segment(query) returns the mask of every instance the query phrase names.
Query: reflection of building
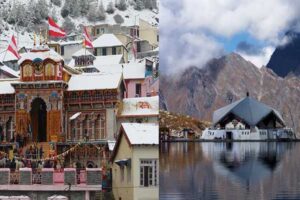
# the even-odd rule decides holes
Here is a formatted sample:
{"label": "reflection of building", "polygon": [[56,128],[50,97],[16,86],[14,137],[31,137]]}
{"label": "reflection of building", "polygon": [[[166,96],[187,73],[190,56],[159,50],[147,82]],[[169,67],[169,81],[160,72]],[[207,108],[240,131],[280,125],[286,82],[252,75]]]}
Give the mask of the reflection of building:
{"label": "reflection of building", "polygon": [[213,127],[205,130],[202,135],[201,139],[208,139],[251,140],[283,139],[291,139],[295,137],[292,130],[286,128],[285,122],[282,117],[278,111],[248,96],[244,98],[228,105],[215,111],[213,115]]}
{"label": "reflection of building", "polygon": [[113,190],[115,199],[134,200],[143,199],[147,199],[151,200],[158,199],[158,183],[159,179],[158,174],[159,167],[158,158],[158,125],[141,123],[123,123],[120,132],[111,160],[113,163],[112,169],[113,175]]}
{"label": "reflection of building", "polygon": [[287,149],[289,149],[290,143],[282,143],[270,142],[268,143],[250,142],[248,143],[210,143],[202,144],[203,152],[206,157],[212,159],[213,163],[213,167],[216,172],[224,177],[230,177],[234,181],[238,181],[242,183],[247,185],[252,184],[259,182],[268,177],[271,176],[274,171],[280,168],[280,162],[283,156]]}

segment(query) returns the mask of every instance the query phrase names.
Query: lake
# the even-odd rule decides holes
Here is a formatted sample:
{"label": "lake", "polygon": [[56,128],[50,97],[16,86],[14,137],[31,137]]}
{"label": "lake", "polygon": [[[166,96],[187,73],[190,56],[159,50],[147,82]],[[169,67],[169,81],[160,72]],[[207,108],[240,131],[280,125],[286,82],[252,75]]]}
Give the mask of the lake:
{"label": "lake", "polygon": [[176,143],[162,143],[160,147],[160,199],[164,200],[169,199],[183,199],[187,200],[192,199],[213,199],[236,200],[244,199],[255,200],[265,199],[267,200],[300,199],[300,143],[276,142],[237,142],[229,143],[221,142],[217,143],[211,142],[202,142],[196,143],[190,142],[180,142]]}

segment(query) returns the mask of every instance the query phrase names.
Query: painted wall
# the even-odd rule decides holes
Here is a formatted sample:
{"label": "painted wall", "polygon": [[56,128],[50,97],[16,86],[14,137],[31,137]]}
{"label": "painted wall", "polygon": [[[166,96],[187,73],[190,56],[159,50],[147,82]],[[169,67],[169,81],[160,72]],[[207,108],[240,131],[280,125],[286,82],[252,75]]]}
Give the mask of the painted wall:
{"label": "painted wall", "polygon": [[[131,173],[128,173],[127,168],[128,167],[124,167],[124,180],[122,183],[121,178],[121,168],[115,163],[113,163],[112,168],[112,175],[113,179],[112,182],[113,192],[115,199],[119,199],[120,196],[123,200],[133,200],[133,188],[132,175],[137,172],[133,172],[132,168],[128,168],[128,170],[131,170]],[[132,152],[129,145],[126,140],[123,134],[121,140],[119,150],[115,158],[115,161],[127,158],[131,158],[132,156]]]}
{"label": "painted wall", "polygon": [[[64,55],[62,55],[64,59],[65,63],[67,63],[72,59],[72,55],[82,48],[82,44],[80,42],[79,44],[65,45],[64,48]],[[62,46],[61,48],[63,48]]]}
{"label": "painted wall", "polygon": [[[159,165],[158,158],[159,154],[158,150],[158,146],[138,146],[130,147],[125,138],[123,134],[121,140],[120,144],[119,149],[114,161],[124,159],[131,158],[131,168],[124,167],[124,178],[122,183],[121,178],[121,168],[117,164],[113,163],[112,171],[113,175],[113,191],[115,199],[119,199],[120,196],[124,200],[137,200],[141,199],[156,200],[158,199],[159,191],[159,186],[143,187],[140,186],[140,159],[157,159],[157,166],[158,166],[157,170],[159,169]],[[159,178],[157,175],[157,182]],[[128,170],[130,171],[128,174]]]}
{"label": "painted wall", "polygon": [[143,159],[157,159],[157,173],[158,171],[157,177],[157,181],[158,185],[159,185],[159,161],[158,163],[159,157],[158,146],[156,145],[154,146],[135,146],[134,145],[133,150],[132,169],[134,173],[133,174],[134,199],[138,200],[139,199],[155,200],[159,199],[159,186],[153,186],[148,187],[144,187],[140,186],[140,160]]}
{"label": "painted wall", "polygon": [[106,109],[106,120],[107,118],[106,123],[107,121],[106,127],[107,139],[109,140],[113,140],[117,130],[116,116],[116,112],[115,109],[111,108],[110,109]]}
{"label": "painted wall", "polygon": [[[145,80],[139,79],[134,79],[126,80],[127,90],[127,98],[132,98],[136,97],[136,84],[141,84],[141,97],[147,97],[147,95],[148,93],[151,97],[152,90],[154,89],[158,91],[158,82],[157,85],[152,85],[153,82],[154,84],[152,76],[149,76],[144,79]],[[153,96],[155,96],[154,94]]]}
{"label": "painted wall", "polygon": [[155,47],[158,47],[159,42],[158,39],[158,28],[153,26],[147,22],[141,19],[140,18],[139,23],[140,37],[141,39],[149,41],[149,43]]}
{"label": "painted wall", "polygon": [[[118,55],[122,54],[125,62],[128,62],[128,54],[126,50],[123,46],[117,46],[116,49],[116,55]],[[94,53],[95,56],[103,56],[102,48],[95,48]],[[106,55],[113,55],[112,52],[112,48],[114,47],[105,47],[106,49]]]}

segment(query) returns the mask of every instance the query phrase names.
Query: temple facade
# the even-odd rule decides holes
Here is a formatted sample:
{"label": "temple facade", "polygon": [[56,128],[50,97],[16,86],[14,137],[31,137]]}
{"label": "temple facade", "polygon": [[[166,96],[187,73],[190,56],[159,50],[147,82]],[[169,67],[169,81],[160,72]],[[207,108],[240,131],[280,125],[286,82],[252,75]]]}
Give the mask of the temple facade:
{"label": "temple facade", "polygon": [[10,79],[4,79],[0,81],[0,133],[2,142],[15,142],[17,136],[22,137],[28,142],[34,142],[38,143],[45,142],[63,143],[83,141],[88,142],[104,142],[109,139],[113,139],[116,130],[116,115],[119,102],[122,101],[125,90],[123,82],[122,73],[107,74],[99,73],[84,74],[66,66],[63,59],[59,54],[45,46],[42,46],[22,55],[22,58],[17,62],[20,66],[20,78]]}

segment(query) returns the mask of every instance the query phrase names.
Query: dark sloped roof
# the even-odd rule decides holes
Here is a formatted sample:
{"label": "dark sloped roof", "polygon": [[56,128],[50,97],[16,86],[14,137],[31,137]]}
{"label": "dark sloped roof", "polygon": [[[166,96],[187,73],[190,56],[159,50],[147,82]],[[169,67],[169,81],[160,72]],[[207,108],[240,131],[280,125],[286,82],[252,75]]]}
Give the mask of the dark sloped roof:
{"label": "dark sloped roof", "polygon": [[242,119],[248,124],[251,126],[254,126],[258,124],[262,119],[268,115],[273,112],[276,117],[284,124],[286,124],[285,123],[282,117],[278,111],[250,97],[246,97],[242,99],[241,99],[215,111],[213,115],[213,123],[214,125],[218,123],[227,115],[231,113],[237,116]]}

